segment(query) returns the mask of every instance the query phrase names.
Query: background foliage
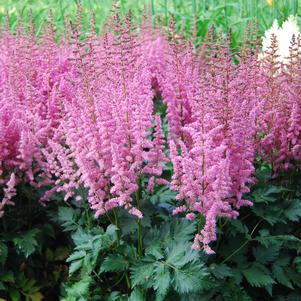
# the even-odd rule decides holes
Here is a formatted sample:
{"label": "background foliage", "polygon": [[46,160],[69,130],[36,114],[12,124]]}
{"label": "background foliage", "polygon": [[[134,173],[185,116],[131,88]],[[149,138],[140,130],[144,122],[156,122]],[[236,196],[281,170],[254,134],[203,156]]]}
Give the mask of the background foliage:
{"label": "background foliage", "polygon": [[[47,207],[41,207],[36,201],[42,193],[24,185],[19,188],[16,206],[8,208],[5,215],[1,220],[0,233],[0,299],[17,301],[62,300],[68,301],[87,300],[128,300],[132,301],[153,300],[280,300],[299,300],[301,293],[301,233],[300,170],[285,174],[275,180],[271,179],[271,167],[258,159],[257,170],[257,184],[246,198],[255,202],[253,207],[243,209],[238,220],[219,220],[218,239],[213,247],[216,251],[216,255],[208,256],[191,250],[193,235],[201,224],[189,222],[185,219],[172,217],[171,213],[175,206],[175,193],[164,187],[152,195],[143,190],[141,206],[145,216],[141,223],[142,242],[136,232],[140,223],[120,208],[99,219],[95,219],[85,203],[74,202],[66,203],[59,198]],[[198,18],[200,36],[204,35],[209,24],[215,23],[219,29],[225,30],[229,24],[234,28],[234,42],[238,41],[247,21],[257,16],[261,31],[267,28],[275,17],[282,19],[298,10],[298,1],[278,1],[271,7],[264,1],[207,1],[203,6],[193,1],[166,1],[147,1],[155,16],[162,15],[166,23],[169,15],[174,13],[179,28],[183,19],[191,24],[194,15]],[[63,26],[66,14],[74,15],[76,2],[52,1],[50,5],[43,1],[5,1],[0,6],[2,19],[7,9],[11,17],[11,25],[15,27],[17,15],[21,12],[27,18],[25,12],[32,7],[36,22],[41,27],[48,9],[52,8],[58,29]],[[83,2],[86,13],[93,7],[100,24],[110,10],[112,1],[95,1]],[[143,6],[143,1],[122,1],[122,11],[130,8],[139,16]]]}
{"label": "background foliage", "polygon": [[[205,1],[187,0],[133,0],[129,1],[121,0],[121,10],[124,14],[129,8],[139,20],[139,18],[144,6],[150,7],[154,19],[159,16],[163,17],[166,26],[170,15],[174,15],[177,22],[178,29],[182,26],[182,22],[186,22],[186,31],[190,28],[195,17],[198,23],[199,36],[204,36],[209,26],[214,24],[218,30],[226,31],[230,25],[234,34],[233,38],[234,42],[238,42],[237,39],[243,35],[248,21],[258,19],[259,27],[259,31],[262,33],[271,26],[273,20],[276,18],[280,21],[284,20],[291,14],[300,16],[301,3],[297,0],[276,0],[272,1],[260,0],[209,0]],[[23,1],[13,0],[0,0],[0,19],[4,19],[6,11],[10,14],[12,28],[16,26],[18,16],[22,15],[26,21],[28,11],[32,9],[35,23],[41,28],[47,17],[49,8],[53,11],[54,19],[56,25],[58,29],[62,29],[66,21],[66,17],[75,15],[76,9],[76,0],[55,0],[51,1],[41,0],[27,0]],[[89,18],[89,13],[92,9],[95,13],[98,27],[100,27],[105,18],[109,15],[114,0],[83,0],[82,2],[87,24],[88,26]]]}
{"label": "background foliage", "polygon": [[37,197],[32,190],[23,186],[18,193],[19,199],[15,207],[10,208],[2,220],[0,242],[0,296],[6,300],[62,300],[66,301],[89,300],[128,300],[132,301],[153,300],[260,300],[299,300],[301,293],[301,209],[299,180],[301,175],[295,173],[289,183],[282,179],[272,180],[270,167],[261,162],[257,170],[258,183],[247,197],[255,202],[253,207],[243,209],[238,220],[220,219],[218,230],[218,238],[213,247],[216,251],[215,255],[208,256],[191,250],[191,242],[198,225],[183,218],[172,217],[171,212],[175,207],[174,193],[165,187],[159,190],[153,195],[143,191],[142,198],[142,209],[145,214],[142,224],[142,250],[138,250],[137,221],[124,210],[119,209],[100,219],[95,219],[85,203],[74,202],[66,203],[58,201],[45,208],[36,205],[29,201]]}

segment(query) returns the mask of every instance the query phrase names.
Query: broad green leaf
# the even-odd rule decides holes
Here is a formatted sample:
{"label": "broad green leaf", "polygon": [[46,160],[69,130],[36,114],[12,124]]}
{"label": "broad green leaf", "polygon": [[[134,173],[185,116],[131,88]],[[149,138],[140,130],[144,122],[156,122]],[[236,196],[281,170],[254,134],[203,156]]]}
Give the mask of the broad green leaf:
{"label": "broad green leaf", "polygon": [[158,242],[150,245],[150,246],[146,248],[145,253],[146,255],[150,255],[154,256],[157,260],[162,259],[164,256],[164,252],[162,250],[162,244],[159,242]]}
{"label": "broad green leaf", "polygon": [[154,277],[153,275],[154,282],[153,287],[156,291],[160,298],[164,298],[168,291],[170,284],[171,279],[170,272],[168,266],[167,266],[162,263],[163,264],[158,264],[154,270]]}
{"label": "broad green leaf", "polygon": [[75,216],[75,211],[74,209],[69,207],[64,207],[62,206],[58,208],[58,213],[57,217],[59,222],[62,226],[63,227],[63,231],[73,231],[77,229],[78,227]]}
{"label": "broad green leaf", "polygon": [[250,284],[251,286],[258,287],[262,287],[266,286],[270,284],[274,284],[275,282],[268,272],[266,271],[265,271],[254,265],[253,266],[249,268],[242,271],[242,272],[246,279]]}
{"label": "broad green leaf", "polygon": [[301,257],[299,256],[297,256],[294,260],[293,262],[296,266],[297,271],[301,274]]}
{"label": "broad green leaf", "polygon": [[291,282],[289,278],[286,274],[283,268],[275,263],[272,268],[272,272],[274,277],[277,281],[278,282],[283,285],[291,289],[293,289],[292,283]]}
{"label": "broad green leaf", "polygon": [[100,269],[100,273],[107,272],[119,272],[123,271],[127,269],[129,265],[128,261],[122,256],[118,254],[116,255],[111,254],[106,257],[103,262]]}
{"label": "broad green leaf", "polygon": [[212,264],[210,267],[211,270],[215,277],[217,277],[219,279],[224,279],[225,277],[229,277],[233,275],[233,274],[230,267],[229,267],[225,264],[217,264],[219,265]]}
{"label": "broad green leaf", "polygon": [[12,301],[19,301],[21,300],[21,296],[18,290],[14,289],[10,289],[9,291],[9,295]]}
{"label": "broad green leaf", "polygon": [[253,248],[253,254],[257,261],[263,264],[266,264],[275,261],[276,259],[279,255],[281,244],[274,244],[267,247],[266,247],[262,245],[257,246],[259,247]]}
{"label": "broad green leaf", "polygon": [[78,261],[73,261],[70,266],[69,269],[69,275],[71,275],[77,271],[81,268],[83,267],[83,260],[76,260]]}
{"label": "broad green leaf", "polygon": [[71,254],[66,260],[66,262],[69,262],[80,259],[86,256],[86,252],[82,250],[81,251],[77,251]]}
{"label": "broad green leaf", "polygon": [[291,221],[298,221],[301,217],[301,201],[299,200],[293,200],[291,204],[284,210],[284,215]]}
{"label": "broad green leaf", "polygon": [[145,300],[143,292],[141,288],[136,287],[132,292],[129,298],[129,301],[146,301],[146,298]]}
{"label": "broad green leaf", "polygon": [[7,271],[0,274],[0,281],[7,282],[11,282],[11,283],[15,282],[15,280],[14,275],[12,271]]}
{"label": "broad green leaf", "polygon": [[39,244],[36,238],[40,231],[39,229],[33,229],[31,230],[30,230],[21,236],[14,238],[13,241],[16,247],[19,252],[23,253],[26,258],[36,251],[39,246]]}
{"label": "broad green leaf", "polygon": [[131,274],[132,284],[134,286],[138,285],[142,285],[149,284],[149,280],[153,275],[154,270],[156,265],[155,264],[154,262],[148,263],[142,261],[139,265],[134,266],[131,270]]}
{"label": "broad green leaf", "polygon": [[174,273],[173,283],[176,291],[181,294],[184,294],[196,291],[200,289],[201,289],[202,279],[203,278],[207,275],[207,273],[203,271],[202,267],[198,265],[189,265],[188,267],[180,269],[175,270]]}

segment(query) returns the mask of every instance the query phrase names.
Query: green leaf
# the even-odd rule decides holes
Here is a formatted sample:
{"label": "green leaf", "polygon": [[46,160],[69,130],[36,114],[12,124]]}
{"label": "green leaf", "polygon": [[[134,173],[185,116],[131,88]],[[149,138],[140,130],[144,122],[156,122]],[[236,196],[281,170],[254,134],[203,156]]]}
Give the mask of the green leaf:
{"label": "green leaf", "polygon": [[7,257],[8,253],[8,249],[6,245],[4,243],[0,242],[0,264],[3,266],[5,264]]}
{"label": "green leaf", "polygon": [[30,230],[21,236],[19,237],[14,238],[13,241],[16,247],[19,252],[23,253],[26,258],[30,256],[33,252],[34,253],[39,246],[39,244],[36,238],[36,237],[40,232],[40,230],[38,229],[32,229]]}
{"label": "green leaf", "polygon": [[80,259],[86,256],[86,252],[82,250],[81,251],[77,251],[71,254],[66,260],[66,262],[69,262]]}
{"label": "green leaf", "polygon": [[277,200],[277,198],[275,195],[279,194],[283,192],[289,191],[288,189],[280,186],[269,185],[269,186],[263,188],[259,188],[255,190],[252,194],[255,203],[263,203],[267,204],[273,202]]}
{"label": "green leaf", "polygon": [[138,265],[134,266],[131,270],[131,276],[132,284],[133,286],[149,284],[149,280],[153,275],[153,273],[155,266],[154,262],[148,263],[143,261]]}
{"label": "green leaf", "polygon": [[118,254],[116,255],[111,254],[105,258],[102,264],[100,269],[100,273],[107,272],[119,272],[123,271],[127,269],[129,265],[128,261],[122,256]]}
{"label": "green leaf", "polygon": [[296,266],[297,271],[301,274],[301,257],[299,256],[297,256],[294,260],[293,262]]}
{"label": "green leaf", "polygon": [[7,271],[5,272],[0,274],[0,281],[7,282],[11,282],[12,284],[15,280],[14,275],[12,271]]}
{"label": "green leaf", "polygon": [[289,278],[286,274],[283,268],[275,263],[272,268],[272,272],[274,277],[277,281],[278,282],[283,285],[291,289],[293,289],[292,283],[291,282]]}
{"label": "green leaf", "polygon": [[70,266],[69,269],[69,275],[71,275],[75,273],[77,271],[84,266],[83,264],[83,260],[76,260],[78,261],[73,261]]}
{"label": "green leaf", "polygon": [[276,259],[279,255],[281,244],[274,244],[267,247],[266,247],[262,245],[257,246],[259,247],[253,248],[253,254],[257,261],[263,264],[266,264],[275,261]]}
{"label": "green leaf", "polygon": [[191,249],[191,244],[189,243],[185,243],[181,244],[177,243],[173,243],[168,246],[168,256],[166,261],[171,264],[174,265],[179,268],[184,266],[185,265],[190,262],[194,262],[198,257],[199,255],[197,251]]}
{"label": "green leaf", "polygon": [[[0,281],[0,292],[2,290],[6,290],[6,288],[4,284]],[[1,301],[1,297],[0,300]]]}
{"label": "green leaf", "polygon": [[166,265],[162,264],[158,265],[157,265],[154,271],[154,277],[153,275],[154,281],[153,288],[155,289],[159,298],[163,300],[167,293],[170,285],[171,278],[169,269]]}
{"label": "green leaf", "polygon": [[21,300],[21,296],[18,290],[14,289],[10,289],[9,291],[9,295],[12,301],[17,301]]}
{"label": "green leaf", "polygon": [[93,282],[92,276],[86,275],[78,282],[77,282],[70,287],[67,287],[66,289],[68,297],[72,297],[75,298],[70,300],[91,300],[89,294],[89,290],[90,286]]}
{"label": "green leaf", "polygon": [[194,236],[196,228],[196,223],[194,222],[188,221],[187,219],[181,218],[183,219],[176,219],[172,222],[171,227],[171,235],[174,240],[178,243],[181,241],[186,242],[191,240]]}
{"label": "green leaf", "polygon": [[293,284],[299,286],[297,287],[301,287],[301,275],[295,271],[295,270],[290,267],[285,267],[287,268],[284,268],[286,274],[289,278],[290,280]]}
{"label": "green leaf", "polygon": [[262,287],[266,286],[270,284],[274,284],[275,282],[268,272],[264,269],[259,267],[259,266],[254,264],[253,266],[249,268],[242,271],[243,274],[246,279],[250,284],[251,286],[258,287]]}
{"label": "green leaf", "polygon": [[150,255],[154,256],[157,260],[162,259],[164,256],[164,254],[161,247],[163,245],[159,242],[158,242],[150,245],[150,246],[146,248],[145,253],[146,255]]}
{"label": "green leaf", "polygon": [[77,223],[74,221],[76,221],[75,214],[75,210],[69,207],[64,207],[62,206],[58,208],[58,213],[57,218],[59,222],[62,226],[63,227],[63,231],[73,231],[77,229],[78,227]]}
{"label": "green leaf", "polygon": [[216,265],[214,264],[210,266],[212,272],[215,277],[219,279],[224,279],[225,277],[229,277],[233,275],[231,268],[224,264],[222,264]]}
{"label": "green leaf", "polygon": [[132,292],[129,298],[129,301],[145,301],[144,295],[142,289],[138,287],[136,287]]}
{"label": "green leaf", "polygon": [[202,280],[207,273],[205,273],[201,265],[191,265],[186,268],[180,269],[181,270],[178,269],[174,271],[174,278],[173,280],[175,289],[178,293],[183,294],[184,294],[196,291],[202,288],[201,287]]}
{"label": "green leaf", "polygon": [[289,206],[289,207],[284,210],[284,215],[291,221],[299,221],[299,220],[301,217],[301,201],[299,200],[293,200]]}

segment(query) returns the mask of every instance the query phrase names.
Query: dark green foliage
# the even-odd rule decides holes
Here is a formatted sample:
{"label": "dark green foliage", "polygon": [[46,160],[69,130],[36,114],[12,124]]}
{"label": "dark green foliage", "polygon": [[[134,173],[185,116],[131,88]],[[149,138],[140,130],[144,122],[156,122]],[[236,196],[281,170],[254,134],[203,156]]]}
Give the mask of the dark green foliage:
{"label": "dark green foliage", "polygon": [[[76,202],[65,203],[55,199],[48,207],[43,208],[29,200],[37,197],[27,186],[19,190],[20,201],[16,199],[16,206],[8,208],[1,226],[0,247],[0,298],[16,301],[21,300],[37,301],[42,300],[84,301],[88,300],[131,301],[155,300],[178,301],[213,300],[222,301],[282,300],[289,301],[300,300],[301,292],[301,250],[300,223],[301,217],[300,200],[301,190],[298,184],[301,177],[294,171],[294,178],[287,174],[276,181],[271,179],[269,166],[261,164],[257,172],[258,182],[250,194],[245,196],[254,202],[253,207],[241,208],[240,217],[236,220],[221,219],[218,223],[218,240],[211,246],[217,253],[210,256],[191,250],[192,240],[202,221],[192,222],[180,217],[176,218],[171,213],[176,204],[174,199],[175,193],[166,187],[159,187],[151,196],[144,187],[145,183],[141,180],[140,205],[145,217],[140,222],[122,209],[117,209],[96,220],[86,203]],[[138,248],[139,235],[137,231],[140,226],[142,250]],[[19,213],[26,212],[26,217]],[[165,172],[169,172],[168,165]]]}

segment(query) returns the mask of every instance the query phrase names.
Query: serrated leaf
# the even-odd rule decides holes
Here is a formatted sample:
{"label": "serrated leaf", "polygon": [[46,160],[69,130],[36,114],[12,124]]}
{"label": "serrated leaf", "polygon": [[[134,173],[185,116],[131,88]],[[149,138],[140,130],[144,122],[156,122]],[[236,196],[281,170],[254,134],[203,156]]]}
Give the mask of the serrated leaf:
{"label": "serrated leaf", "polygon": [[132,291],[132,292],[129,298],[129,301],[145,301],[144,295],[142,289],[137,287]]}
{"label": "serrated leaf", "polygon": [[181,294],[184,294],[197,291],[202,288],[201,287],[202,279],[208,273],[205,273],[200,265],[191,265],[187,267],[182,269],[178,269],[174,271],[173,283],[176,291]]}
{"label": "serrated leaf", "polygon": [[129,265],[128,261],[122,256],[120,255],[113,255],[113,254],[106,257],[103,262],[100,269],[100,273],[107,272],[119,272],[123,271],[127,269]]}
{"label": "serrated leaf", "polygon": [[236,234],[237,233],[243,234],[248,233],[248,229],[247,228],[240,220],[236,219],[237,220],[229,220],[228,222],[229,226],[233,227],[233,231],[231,231],[230,235],[232,236]]}
{"label": "serrated leaf", "polygon": [[253,248],[253,254],[257,261],[263,264],[269,263],[275,261],[276,259],[279,255],[281,244],[274,244],[267,247],[266,247],[262,245],[257,246],[259,247]]}
{"label": "serrated leaf", "polygon": [[69,275],[71,275],[75,273],[77,271],[82,267],[83,267],[83,260],[76,260],[78,261],[73,261],[70,266],[69,269]]}
{"label": "serrated leaf", "polygon": [[15,281],[13,272],[11,271],[7,271],[0,274],[0,281],[6,282],[10,282],[13,283]]}
{"label": "serrated leaf", "polygon": [[293,284],[299,286],[297,287],[301,287],[301,275],[295,271],[295,270],[290,267],[285,267],[284,270],[287,276],[288,276],[290,280]]}
{"label": "serrated leaf", "polygon": [[75,221],[75,210],[69,207],[64,207],[62,206],[58,208],[58,211],[57,218],[59,222],[62,226],[63,227],[63,231],[72,231],[77,229],[78,227],[78,226]]}
{"label": "serrated leaf", "polygon": [[272,272],[274,277],[277,281],[278,282],[283,285],[291,289],[293,289],[293,288],[292,284],[290,280],[286,274],[283,268],[275,263],[272,268]]}
{"label": "serrated leaf", "polygon": [[154,280],[153,287],[156,291],[158,296],[160,297],[158,298],[163,300],[163,299],[167,293],[170,285],[171,278],[169,268],[163,264],[158,264],[154,270],[154,274],[153,278]]}
{"label": "serrated leaf", "polygon": [[258,287],[262,287],[266,286],[270,284],[274,284],[275,282],[271,276],[265,271],[264,270],[257,267],[258,266],[253,265],[253,266],[249,268],[242,271],[242,272],[244,276],[251,286]]}
{"label": "serrated leaf", "polygon": [[269,185],[269,186],[255,190],[252,194],[255,203],[263,203],[267,204],[273,202],[277,200],[277,198],[275,195],[279,194],[285,191],[289,191],[285,188],[280,186]]}
{"label": "serrated leaf", "polygon": [[284,243],[287,248],[293,247],[294,248],[295,248],[294,244],[296,247],[300,247],[301,245],[301,240],[296,237],[292,235],[265,235],[267,236],[256,237],[256,240],[266,247],[268,247],[275,244],[279,244],[282,246]]}
{"label": "serrated leaf", "polygon": [[168,255],[166,261],[171,264],[177,267],[177,268],[181,268],[182,267],[188,263],[196,261],[199,255],[197,251],[191,249],[191,244],[189,243],[185,243],[181,244],[177,243],[174,243],[168,246]]}
{"label": "serrated leaf", "polygon": [[181,218],[183,219],[175,219],[172,224],[171,227],[171,234],[174,240],[178,243],[182,242],[186,242],[192,239],[194,235],[196,228],[196,223],[194,222],[188,221],[187,219]]}
{"label": "serrated leaf", "polygon": [[284,211],[284,215],[291,221],[298,221],[301,217],[301,201],[299,200],[293,200],[289,206]]}
{"label": "serrated leaf", "polygon": [[66,289],[68,296],[75,298],[70,300],[89,300],[89,288],[93,281],[92,277],[87,275],[88,276],[84,276],[79,282],[77,282],[70,287]]}
{"label": "serrated leaf", "polygon": [[82,250],[81,251],[77,251],[71,254],[66,260],[66,262],[69,262],[80,259],[86,256],[86,252]]}
{"label": "serrated leaf", "polygon": [[216,278],[217,277],[219,279],[224,279],[224,278],[232,276],[233,274],[231,270],[231,268],[224,264],[219,264],[217,265],[213,265],[210,267],[212,272]]}
{"label": "serrated leaf", "polygon": [[296,266],[297,271],[301,274],[301,257],[299,256],[295,258],[293,262]]}
{"label": "serrated leaf", "polygon": [[13,241],[16,247],[19,252],[23,253],[26,258],[30,256],[33,252],[34,253],[39,246],[38,242],[36,238],[37,234],[41,232],[40,231],[39,229],[31,229],[21,236],[19,237],[14,238]]}
{"label": "serrated leaf", "polygon": [[273,292],[273,284],[269,284],[265,286],[265,289],[272,298]]}
{"label": "serrated leaf", "polygon": [[132,284],[133,286],[142,285],[149,283],[149,279],[153,276],[153,272],[155,267],[155,263],[153,262],[150,263],[142,262],[138,265],[134,266],[131,270],[131,276]]}
{"label": "serrated leaf", "polygon": [[164,254],[161,247],[161,243],[157,242],[158,243],[155,243],[146,248],[145,253],[146,255],[150,255],[154,256],[157,260],[162,259],[164,256]]}

